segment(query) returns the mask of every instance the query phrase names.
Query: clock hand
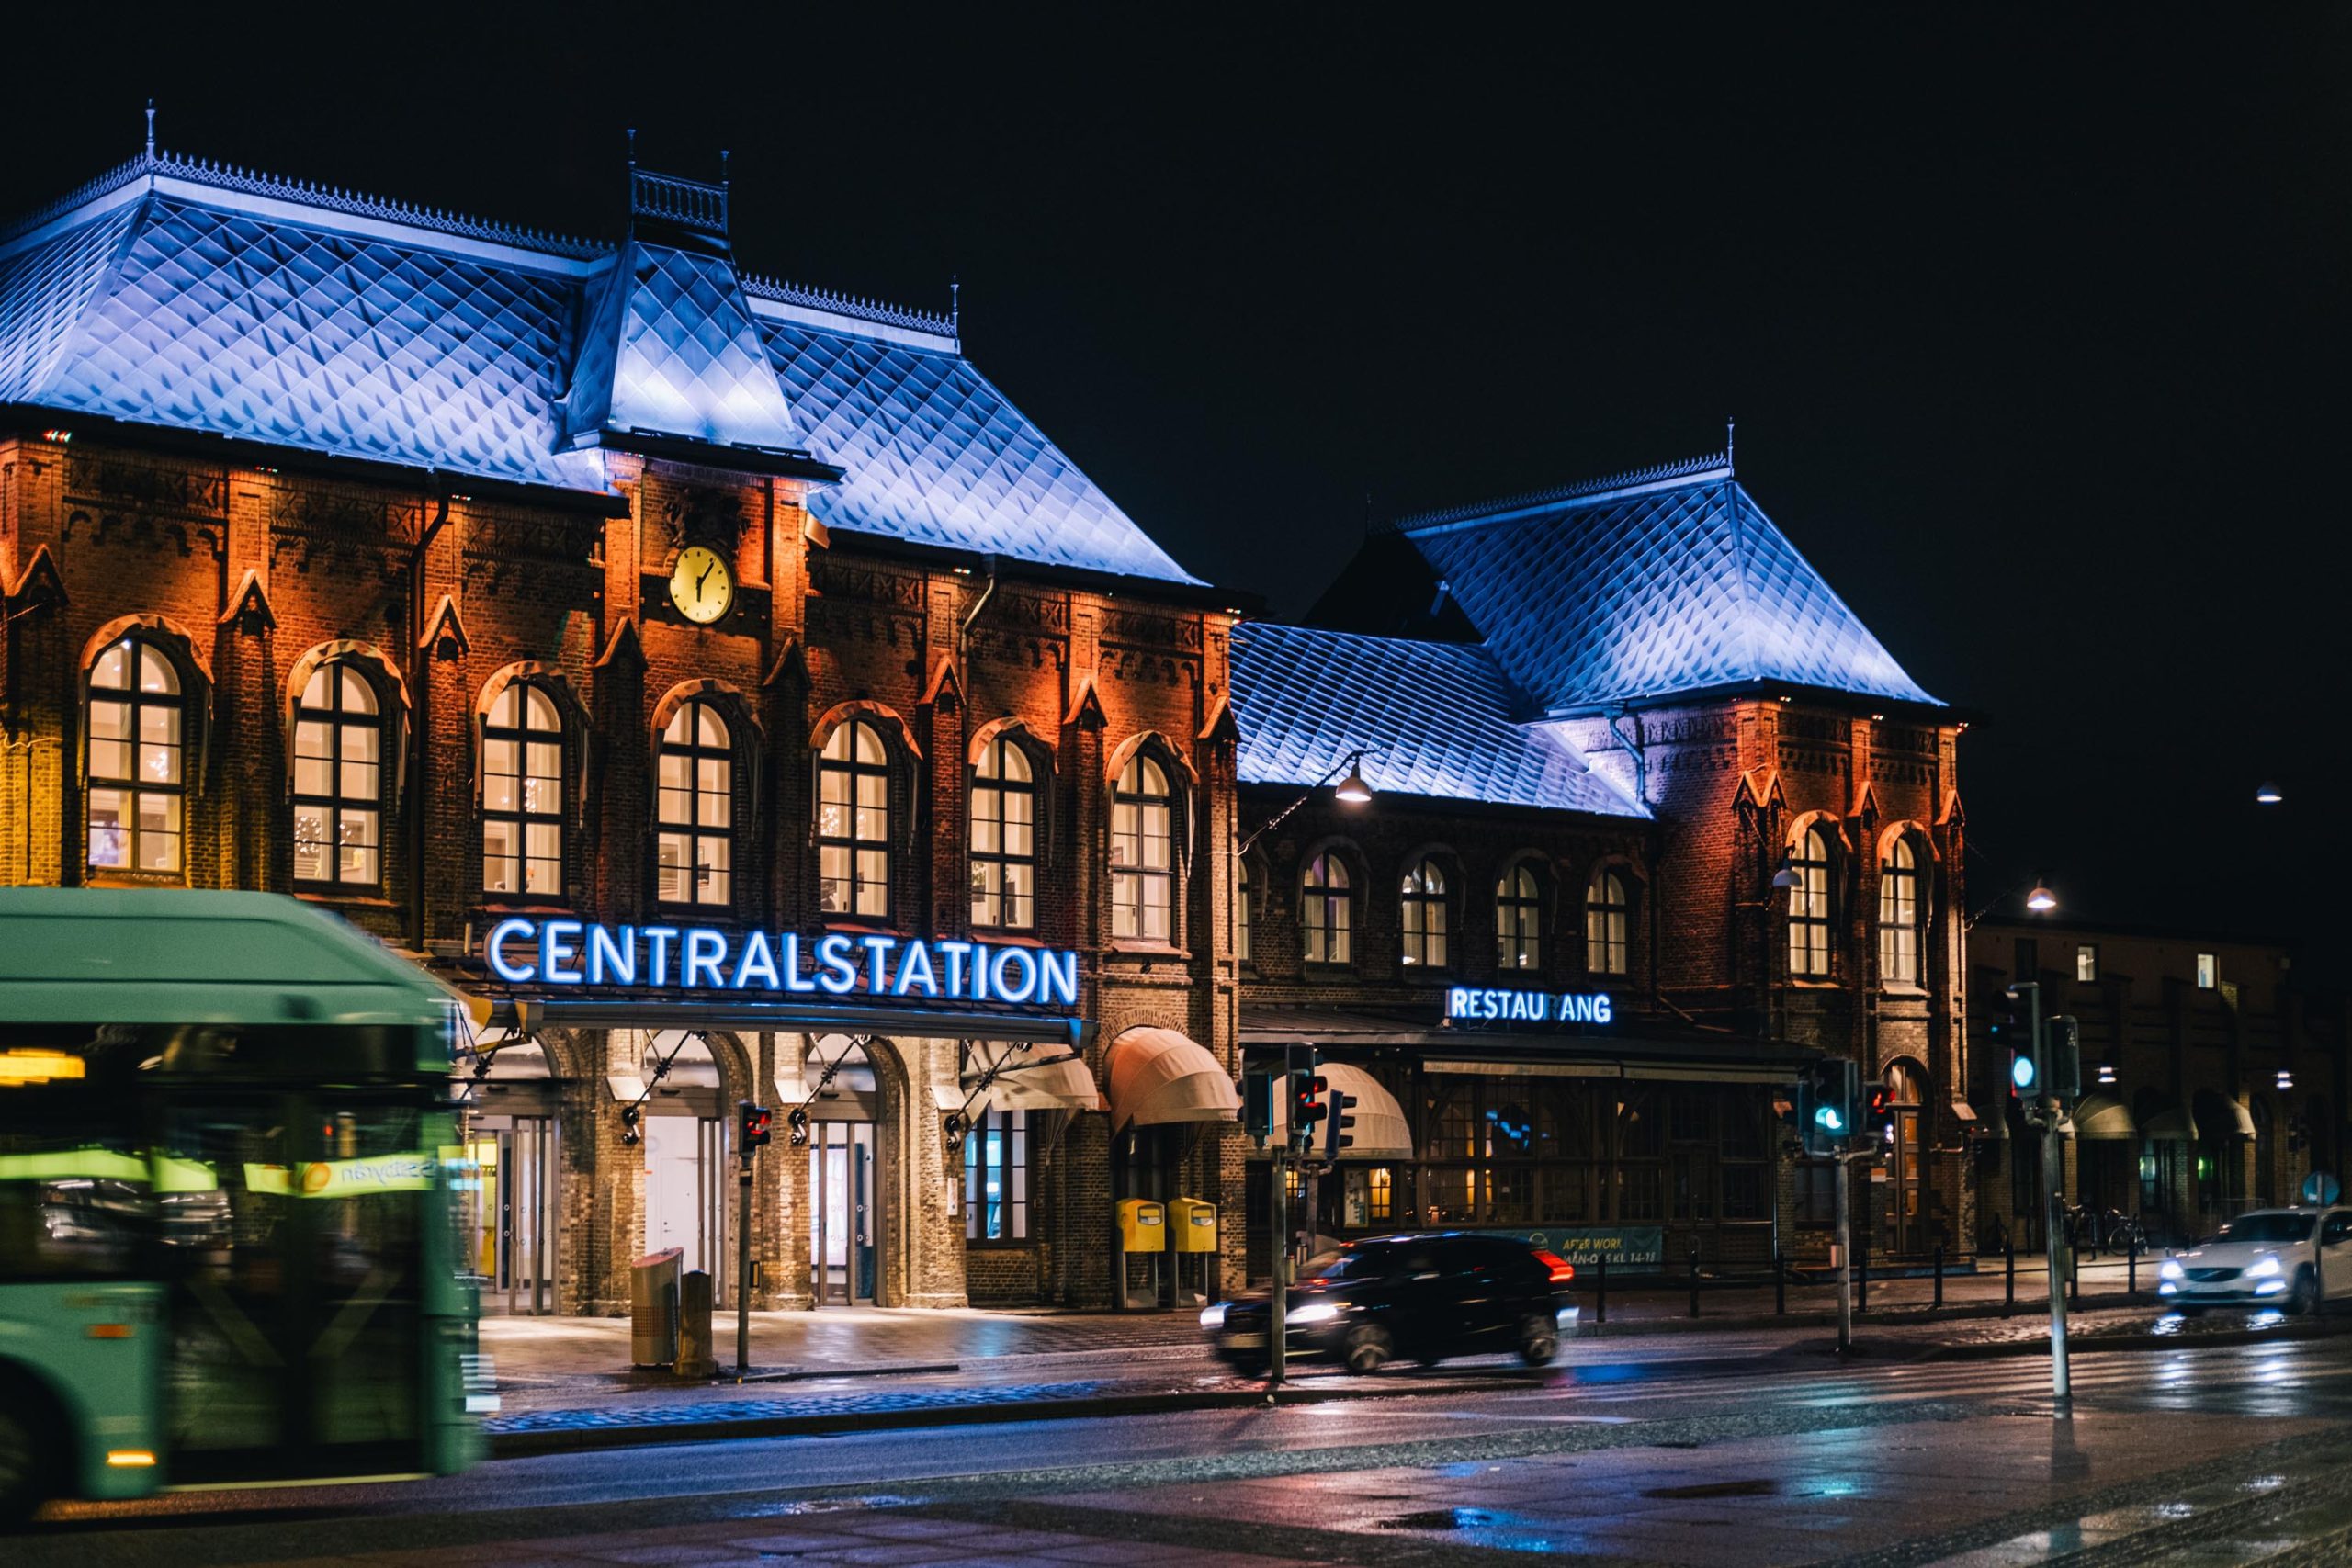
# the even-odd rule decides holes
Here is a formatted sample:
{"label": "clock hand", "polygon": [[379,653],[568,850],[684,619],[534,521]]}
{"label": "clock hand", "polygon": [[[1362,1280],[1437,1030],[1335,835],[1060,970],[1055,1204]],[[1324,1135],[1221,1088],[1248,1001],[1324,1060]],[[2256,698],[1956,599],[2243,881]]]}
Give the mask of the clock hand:
{"label": "clock hand", "polygon": [[702,585],[718,563],[714,560],[696,579],[695,594],[698,599],[701,595]]}

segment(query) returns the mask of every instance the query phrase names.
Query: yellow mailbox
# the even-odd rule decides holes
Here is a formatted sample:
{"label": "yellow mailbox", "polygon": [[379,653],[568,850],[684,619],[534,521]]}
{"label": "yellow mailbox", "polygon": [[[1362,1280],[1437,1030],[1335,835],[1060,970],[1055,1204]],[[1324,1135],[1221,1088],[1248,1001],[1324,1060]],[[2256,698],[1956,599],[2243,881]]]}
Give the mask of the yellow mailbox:
{"label": "yellow mailbox", "polygon": [[1213,1203],[1194,1198],[1177,1198],[1168,1204],[1168,1222],[1173,1236],[1173,1248],[1176,1252],[1192,1254],[1213,1253],[1217,1250],[1217,1207]]}
{"label": "yellow mailbox", "polygon": [[1163,1204],[1152,1200],[1130,1199],[1119,1201],[1116,1212],[1122,1248],[1125,1252],[1157,1254],[1166,1249],[1166,1212]]}

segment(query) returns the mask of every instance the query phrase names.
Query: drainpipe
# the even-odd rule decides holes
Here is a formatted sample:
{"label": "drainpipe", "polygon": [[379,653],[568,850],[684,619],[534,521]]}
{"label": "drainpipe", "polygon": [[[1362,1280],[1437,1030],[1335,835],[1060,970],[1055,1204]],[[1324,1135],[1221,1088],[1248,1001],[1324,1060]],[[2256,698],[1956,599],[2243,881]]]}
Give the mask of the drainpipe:
{"label": "drainpipe", "polygon": [[408,778],[410,874],[410,921],[412,944],[420,954],[425,953],[428,931],[424,882],[426,863],[425,845],[429,796],[425,769],[431,751],[428,740],[431,654],[423,645],[425,630],[425,558],[429,547],[450,517],[449,498],[444,494],[432,519],[423,529],[410,557],[412,706]]}
{"label": "drainpipe", "polygon": [[998,585],[998,558],[993,553],[983,557],[986,581],[980,592],[959,621],[956,647],[957,672],[959,679],[965,678],[966,648],[969,629],[993,596]]}

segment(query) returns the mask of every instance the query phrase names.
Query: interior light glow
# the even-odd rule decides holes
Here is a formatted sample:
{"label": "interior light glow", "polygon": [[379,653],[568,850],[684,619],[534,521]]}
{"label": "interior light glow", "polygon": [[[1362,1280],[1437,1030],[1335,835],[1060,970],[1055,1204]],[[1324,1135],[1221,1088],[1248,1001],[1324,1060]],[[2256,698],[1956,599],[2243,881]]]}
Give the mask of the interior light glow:
{"label": "interior light glow", "polygon": [[20,1048],[0,1051],[0,1086],[40,1083],[61,1079],[80,1079],[85,1077],[86,1066],[82,1057],[55,1050]]}
{"label": "interior light glow", "polygon": [[121,1450],[107,1451],[107,1462],[109,1467],[121,1468],[138,1468],[152,1467],[156,1464],[156,1457],[151,1450]]}

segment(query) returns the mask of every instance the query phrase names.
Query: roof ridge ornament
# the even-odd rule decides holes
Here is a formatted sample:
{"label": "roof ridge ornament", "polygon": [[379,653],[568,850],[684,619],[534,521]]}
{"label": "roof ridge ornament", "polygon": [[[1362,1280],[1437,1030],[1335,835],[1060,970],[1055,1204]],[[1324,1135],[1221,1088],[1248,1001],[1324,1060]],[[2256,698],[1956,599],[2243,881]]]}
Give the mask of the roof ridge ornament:
{"label": "roof ridge ornament", "polygon": [[155,133],[155,118],[156,111],[154,99],[151,96],[147,100],[145,109],[145,126],[144,156],[152,160],[155,155],[156,149]]}
{"label": "roof ridge ornament", "polygon": [[1731,452],[1722,451],[1572,482],[1554,488],[1396,517],[1385,525],[1388,531],[1404,533],[1558,502],[1602,495],[1610,492],[1680,478],[1699,479],[1730,472]]}

